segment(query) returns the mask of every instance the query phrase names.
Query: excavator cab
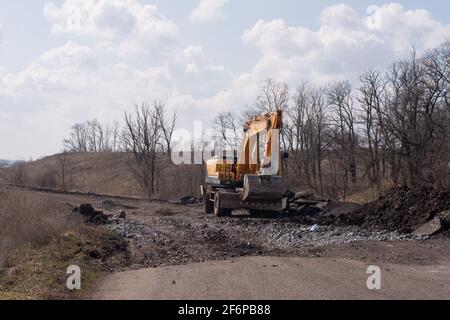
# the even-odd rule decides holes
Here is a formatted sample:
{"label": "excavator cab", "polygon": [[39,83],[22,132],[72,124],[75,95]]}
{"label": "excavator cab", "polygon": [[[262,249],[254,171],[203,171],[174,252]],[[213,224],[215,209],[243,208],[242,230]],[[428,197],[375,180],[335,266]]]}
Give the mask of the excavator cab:
{"label": "excavator cab", "polygon": [[204,198],[205,213],[209,214],[214,213],[218,216],[230,216],[233,210],[246,209],[252,213],[256,211],[270,211],[277,212],[283,210],[286,202],[283,198],[284,188],[281,175],[283,155],[280,146],[280,133],[282,126],[282,110],[253,117],[244,125],[244,138],[240,151],[226,152],[206,162],[207,174],[205,184],[200,187]]}

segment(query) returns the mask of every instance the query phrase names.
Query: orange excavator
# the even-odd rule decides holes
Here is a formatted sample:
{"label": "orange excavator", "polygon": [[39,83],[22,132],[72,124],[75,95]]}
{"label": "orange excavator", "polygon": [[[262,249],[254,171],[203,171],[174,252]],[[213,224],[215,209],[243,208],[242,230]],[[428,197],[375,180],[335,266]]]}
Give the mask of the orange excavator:
{"label": "orange excavator", "polygon": [[267,113],[259,116],[255,116],[245,123],[244,130],[244,138],[240,151],[224,151],[222,155],[216,156],[206,162],[207,173],[205,183],[201,188],[204,201],[205,213],[209,214],[213,213],[217,216],[230,216],[233,210],[244,209],[249,210],[250,214],[260,211],[269,211],[276,212],[284,209],[286,202],[283,198],[284,187],[282,181],[282,162],[288,155],[281,152],[280,143],[280,134],[282,126],[282,110],[271,113]]}

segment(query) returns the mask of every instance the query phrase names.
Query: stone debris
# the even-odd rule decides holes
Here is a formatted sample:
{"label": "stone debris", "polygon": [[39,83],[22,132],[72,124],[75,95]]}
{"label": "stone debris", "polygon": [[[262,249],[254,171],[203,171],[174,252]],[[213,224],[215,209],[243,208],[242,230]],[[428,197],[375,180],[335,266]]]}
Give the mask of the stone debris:
{"label": "stone debris", "polygon": [[295,200],[302,199],[314,199],[315,196],[315,192],[312,190],[303,190],[305,191],[300,191],[296,193],[295,192],[294,198]]}
{"label": "stone debris", "polygon": [[119,219],[126,219],[126,212],[124,211],[120,211],[119,215],[118,216]]}
{"label": "stone debris", "polygon": [[95,210],[91,204],[81,204],[80,206],[73,209],[73,212],[81,215],[86,223],[99,224],[104,224],[108,222],[109,217],[102,212],[104,211],[99,211]]}
{"label": "stone debris", "polygon": [[449,230],[450,228],[450,210],[446,210],[448,211],[444,211],[437,214],[437,218],[438,216],[440,218],[443,230]]}
{"label": "stone debris", "polygon": [[113,215],[106,214],[102,211],[95,210],[91,204],[85,203],[87,204],[82,204],[78,207],[75,207],[72,212],[79,214],[82,216],[85,223],[95,224],[97,225],[113,223],[117,222],[120,218],[122,220],[126,218],[126,212],[124,211],[119,212],[119,214],[113,216]]}
{"label": "stone debris", "polygon": [[181,205],[191,206],[192,205],[199,205],[202,201],[202,200],[196,197],[192,196],[185,196],[178,199],[169,201],[169,203]]}
{"label": "stone debris", "polygon": [[403,235],[396,232],[371,231],[355,226],[307,225],[295,217],[265,218],[257,218],[245,216],[239,216],[219,218],[214,216],[207,216],[199,209],[174,216],[147,215],[142,217],[143,221],[131,220],[120,220],[115,224],[110,224],[106,226],[135,245],[140,256],[138,260],[138,266],[152,267],[193,263],[212,260],[224,260],[242,256],[281,255],[288,255],[304,252],[305,248],[314,248],[322,246],[363,241],[387,241],[421,239],[413,235]]}
{"label": "stone debris", "polygon": [[[432,204],[425,203],[425,209],[421,209],[416,197],[416,205],[407,199],[407,216],[401,209],[405,207],[394,191],[394,195],[386,196],[374,204],[363,206],[353,203],[345,203],[319,197],[309,192],[294,193],[290,192],[285,193],[289,201],[289,209],[283,212],[271,214],[251,215],[245,210],[236,210],[231,217],[219,217],[204,214],[195,197],[183,197],[176,203],[187,207],[176,207],[170,204],[156,208],[153,212],[147,212],[143,215],[136,215],[131,219],[126,219],[126,211],[104,214],[88,204],[81,205],[76,211],[85,217],[88,223],[102,223],[128,242],[133,249],[133,266],[137,268],[176,265],[214,260],[225,260],[243,256],[287,256],[310,253],[316,257],[319,247],[365,241],[405,241],[426,239],[442,230],[446,230],[450,221],[450,214],[445,203],[447,197],[445,192],[435,192]],[[405,229],[405,223],[418,226],[412,232]],[[401,193],[413,196],[418,194],[402,189]],[[376,216],[381,217],[375,228],[372,224]]]}
{"label": "stone debris", "polygon": [[413,233],[418,236],[423,236],[423,237],[427,236],[431,236],[441,231],[442,227],[441,220],[439,217],[435,217],[435,218],[426,223],[414,231]]}
{"label": "stone debris", "polygon": [[432,220],[441,212],[450,210],[450,187],[437,187],[423,185],[403,186],[394,188],[386,195],[373,202],[363,206],[360,210],[348,216],[356,223],[366,228],[373,228],[406,233],[410,233]]}
{"label": "stone debris", "polygon": [[342,202],[321,198],[308,191],[298,192],[292,197],[292,193],[288,193],[290,206],[288,210],[290,214],[298,215],[306,224],[332,225],[336,226],[355,225],[366,229],[394,231],[401,233],[413,233],[417,235],[429,236],[450,229],[450,188],[418,185],[414,186],[401,186],[393,189],[388,193],[377,200],[362,206],[355,203]]}

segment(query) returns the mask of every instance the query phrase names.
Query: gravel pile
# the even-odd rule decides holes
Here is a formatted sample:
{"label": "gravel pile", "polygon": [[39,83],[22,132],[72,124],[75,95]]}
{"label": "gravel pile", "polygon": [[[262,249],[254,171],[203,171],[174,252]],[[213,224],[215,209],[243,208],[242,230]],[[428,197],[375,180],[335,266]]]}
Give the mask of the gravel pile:
{"label": "gravel pile", "polygon": [[191,263],[213,260],[221,260],[244,256],[279,256],[297,254],[303,254],[312,248],[329,245],[362,241],[406,240],[414,238],[409,235],[402,235],[396,232],[369,231],[355,226],[340,226],[306,225],[294,218],[281,218],[277,219],[263,218],[235,217],[219,218],[198,213],[189,213],[172,216],[146,216],[142,221],[119,219],[116,224],[107,225],[110,229],[115,231],[123,237],[128,239],[134,248],[134,267],[153,267]]}
{"label": "gravel pile", "polygon": [[282,248],[288,248],[302,246],[317,246],[315,247],[337,244],[349,243],[357,241],[386,241],[407,240],[417,238],[411,235],[400,234],[396,232],[385,232],[381,231],[375,232],[368,231],[363,229],[350,226],[342,226],[337,227],[333,226],[322,226],[316,225],[301,227],[295,230],[291,230],[287,232],[284,230],[270,230],[271,238],[267,244]]}

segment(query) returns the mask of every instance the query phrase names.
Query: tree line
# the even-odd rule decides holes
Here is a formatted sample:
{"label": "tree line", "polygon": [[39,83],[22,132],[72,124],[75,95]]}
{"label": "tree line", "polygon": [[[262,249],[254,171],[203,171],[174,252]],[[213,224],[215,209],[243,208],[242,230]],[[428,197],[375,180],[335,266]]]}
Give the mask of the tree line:
{"label": "tree line", "polygon": [[338,81],[319,88],[303,81],[292,93],[287,84],[268,79],[263,85],[254,107],[247,107],[240,115],[230,112],[219,114],[214,124],[229,146],[234,146],[237,141],[234,129],[242,127],[243,121],[253,115],[280,109],[284,111],[282,138],[282,146],[291,156],[286,163],[285,171],[290,186],[306,185],[321,193],[345,198],[349,193],[368,185],[379,194],[386,185],[422,183],[435,183],[448,184],[449,178],[450,146],[449,142],[450,126],[450,42],[417,58],[414,50],[409,58],[394,63],[385,70],[372,69],[362,72],[356,85],[352,85],[349,81]]}
{"label": "tree line", "polygon": [[[253,106],[244,107],[241,113],[229,112],[219,114],[214,121],[217,137],[228,149],[237,148],[242,139],[244,122],[253,115],[283,109],[282,147],[291,154],[284,168],[288,187],[310,187],[322,194],[344,198],[350,193],[368,186],[378,194],[387,186],[403,183],[449,183],[450,137],[450,42],[419,57],[413,51],[410,57],[394,63],[385,70],[370,69],[362,72],[356,84],[345,80],[334,82],[322,87],[316,87],[306,81],[301,83],[293,90],[286,84],[269,79],[264,82]],[[169,159],[173,144],[172,139],[177,119],[176,113],[168,115],[164,103],[136,105],[133,111],[124,113],[123,124],[103,125],[96,120],[74,125],[68,138],[64,140],[65,149],[72,152],[92,152],[115,151],[128,152],[134,156],[129,168],[146,195],[151,197],[158,193],[161,176],[157,173],[171,165]],[[204,170],[193,170],[198,177],[191,185],[203,180]]]}

